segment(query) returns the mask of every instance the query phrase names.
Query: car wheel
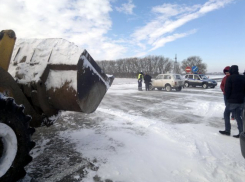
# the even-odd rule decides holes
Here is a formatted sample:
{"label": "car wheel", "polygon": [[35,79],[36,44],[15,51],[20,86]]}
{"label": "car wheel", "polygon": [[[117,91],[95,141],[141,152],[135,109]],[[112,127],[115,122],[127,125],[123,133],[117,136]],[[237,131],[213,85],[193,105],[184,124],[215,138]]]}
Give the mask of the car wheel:
{"label": "car wheel", "polygon": [[189,83],[187,82],[184,83],[185,87],[189,87]]}
{"label": "car wheel", "polygon": [[177,86],[176,91],[181,91],[182,89],[182,87],[178,87]]}
{"label": "car wheel", "polygon": [[161,88],[157,88],[159,91],[163,89]]}
{"label": "car wheel", "polygon": [[170,92],[172,90],[170,85],[166,85],[165,88],[167,92]]}
{"label": "car wheel", "polygon": [[205,83],[201,86],[205,89],[209,88],[208,87],[207,83]]}

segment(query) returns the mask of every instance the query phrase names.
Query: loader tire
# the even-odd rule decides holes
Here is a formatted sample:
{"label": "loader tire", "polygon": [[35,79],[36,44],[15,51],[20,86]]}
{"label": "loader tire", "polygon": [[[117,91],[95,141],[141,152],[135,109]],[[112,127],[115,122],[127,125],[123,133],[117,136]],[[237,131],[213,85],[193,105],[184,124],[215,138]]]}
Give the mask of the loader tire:
{"label": "loader tire", "polygon": [[32,161],[32,157],[29,154],[30,150],[35,146],[35,142],[31,142],[31,136],[35,131],[35,129],[29,127],[29,123],[32,117],[24,115],[24,107],[17,105],[14,101],[14,99],[5,97],[4,98],[0,97],[0,125],[5,126],[11,130],[13,134],[12,137],[17,139],[17,143],[14,145],[17,150],[15,154],[4,152],[4,148],[6,152],[7,145],[4,145],[4,141],[9,138],[2,136],[0,139],[0,161],[5,157],[12,157],[14,162],[10,165],[1,166],[1,162],[0,164],[0,168],[6,167],[6,172],[2,172],[0,178],[0,182],[15,182],[24,177],[26,173],[24,167]]}

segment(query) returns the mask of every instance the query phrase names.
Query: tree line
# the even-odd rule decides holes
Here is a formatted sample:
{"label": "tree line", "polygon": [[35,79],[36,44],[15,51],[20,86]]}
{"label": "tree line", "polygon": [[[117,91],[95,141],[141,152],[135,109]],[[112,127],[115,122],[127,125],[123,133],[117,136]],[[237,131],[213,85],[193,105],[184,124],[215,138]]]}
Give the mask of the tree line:
{"label": "tree line", "polygon": [[182,63],[177,62],[163,56],[154,56],[150,55],[143,58],[136,58],[138,57],[131,58],[127,58],[116,60],[110,60],[96,61],[97,63],[103,71],[107,74],[111,74],[115,76],[115,77],[128,78],[135,78],[138,74],[140,72],[147,73],[154,77],[159,74],[163,74],[168,72],[182,74],[187,66],[196,66],[199,68],[199,72],[202,73],[206,73],[206,68],[207,68],[206,64],[202,63],[202,59],[201,58],[197,56],[193,56],[189,57],[181,62]]}

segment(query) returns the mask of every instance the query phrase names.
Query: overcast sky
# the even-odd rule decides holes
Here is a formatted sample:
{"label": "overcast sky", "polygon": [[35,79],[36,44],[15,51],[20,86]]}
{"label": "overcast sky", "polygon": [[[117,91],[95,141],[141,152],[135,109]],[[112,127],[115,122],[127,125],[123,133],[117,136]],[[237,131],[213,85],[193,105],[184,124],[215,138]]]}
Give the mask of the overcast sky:
{"label": "overcast sky", "polygon": [[173,59],[176,53],[179,62],[191,56],[200,56],[207,65],[209,71],[222,71],[225,66],[236,64],[240,67],[240,73],[245,70],[245,2],[244,0],[134,0],[32,0],[0,0],[0,30],[5,29],[12,29],[16,32],[17,38],[63,38],[75,43],[77,45],[87,49],[94,59],[99,60],[112,60],[129,57],[153,55],[160,55]]}

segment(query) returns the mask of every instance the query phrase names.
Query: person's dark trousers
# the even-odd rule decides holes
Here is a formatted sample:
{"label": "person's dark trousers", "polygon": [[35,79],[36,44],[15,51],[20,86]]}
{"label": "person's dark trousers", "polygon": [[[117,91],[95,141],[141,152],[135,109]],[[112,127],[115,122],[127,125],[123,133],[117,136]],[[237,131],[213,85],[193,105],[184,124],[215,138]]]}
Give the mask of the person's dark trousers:
{"label": "person's dark trousers", "polygon": [[145,82],[146,92],[148,90],[149,92],[149,83],[147,82]]}
{"label": "person's dark trousers", "polygon": [[[243,105],[244,103],[243,108],[243,113],[242,117],[243,121],[243,124],[245,123],[245,96],[244,98],[244,102]],[[245,125],[243,125],[243,130],[244,133],[245,131]]]}
{"label": "person's dark trousers", "polygon": [[[235,118],[235,114],[233,110],[231,113],[231,118]],[[224,94],[224,99],[225,107],[227,104],[227,100],[225,95]],[[224,112],[224,114],[225,114],[225,113]]]}
{"label": "person's dark trousers", "polygon": [[142,90],[142,80],[138,80],[138,90]]}
{"label": "person's dark trousers", "polygon": [[227,102],[224,114],[225,124],[225,131],[230,132],[231,128],[230,119],[230,113],[233,111],[235,115],[235,118],[237,122],[239,133],[240,134],[243,130],[243,124],[241,115],[243,110],[243,104],[237,104],[229,103]]}

